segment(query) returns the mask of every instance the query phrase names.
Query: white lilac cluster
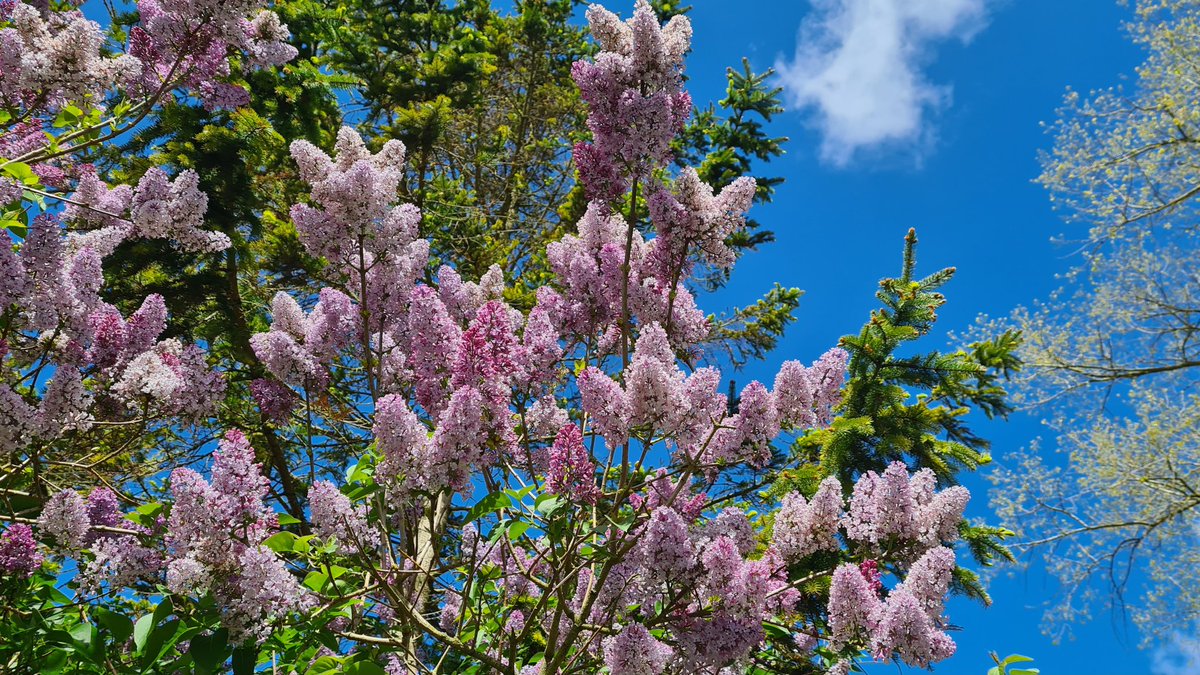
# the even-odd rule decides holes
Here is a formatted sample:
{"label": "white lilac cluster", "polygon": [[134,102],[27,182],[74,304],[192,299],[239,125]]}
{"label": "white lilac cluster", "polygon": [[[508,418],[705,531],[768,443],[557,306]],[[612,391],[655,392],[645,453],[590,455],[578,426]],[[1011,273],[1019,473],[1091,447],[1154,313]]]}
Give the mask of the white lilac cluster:
{"label": "white lilac cluster", "polygon": [[211,592],[221,611],[222,621],[236,642],[260,640],[268,636],[272,620],[309,606],[310,598],[280,558],[262,543],[276,528],[276,517],[262,501],[269,487],[254,458],[253,449],[242,432],[229,431],[213,456],[211,482],[185,467],[171,473],[170,488],[174,501],[167,524],[169,551],[167,566],[167,584],[173,593],[195,597]]}

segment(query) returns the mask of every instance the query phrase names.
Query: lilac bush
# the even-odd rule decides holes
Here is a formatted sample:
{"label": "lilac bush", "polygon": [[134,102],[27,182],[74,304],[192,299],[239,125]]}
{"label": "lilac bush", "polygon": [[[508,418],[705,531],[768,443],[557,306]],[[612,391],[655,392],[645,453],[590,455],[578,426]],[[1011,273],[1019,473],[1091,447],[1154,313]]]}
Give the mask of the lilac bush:
{"label": "lilac bush", "polygon": [[[596,5],[586,15],[602,51],[572,69],[589,109],[590,141],[576,145],[574,157],[589,203],[575,231],[547,247],[553,275],[526,312],[512,307],[498,267],[474,283],[447,265],[433,271],[417,207],[397,201],[406,148],[394,139],[373,151],[351,127],[341,129],[331,155],[303,140],[290,149],[309,196],[289,212],[306,253],[326,261],[313,294],[276,294],[269,327],[250,341],[267,372],[249,385],[263,416],[300,447],[349,442],[360,460],[348,467],[310,466],[306,523],[274,513],[253,438],[227,429],[207,466],[172,468],[163,504],[126,505],[112,490],[60,491],[45,503],[33,529],[13,523],[0,536],[0,571],[26,577],[42,567],[41,555],[76,561],[82,601],[131,595],[170,600],[177,616],[200,623],[172,635],[184,656],[220,635],[230,649],[269,649],[301,668],[318,659],[371,660],[393,672],[420,672],[437,666],[467,672],[735,673],[783,639],[816,669],[844,670],[863,654],[925,667],[954,653],[943,608],[956,566],[953,545],[969,494],[898,462],[849,483],[831,475],[779,501],[736,502],[738,478],[788,466],[821,467],[797,456],[780,460],[781,436],[830,426],[846,380],[848,353],[834,347],[809,364],[787,360],[772,383],[749,382],[733,400],[720,391],[722,373],[699,355],[711,327],[689,284],[703,268],[731,269],[736,259],[726,240],[742,227],[757,186],[743,177],[716,191],[689,168],[672,175],[671,143],[692,111],[682,76],[692,28],[682,15],[662,26],[645,0],[627,21]],[[15,247],[0,247],[0,297],[5,304],[0,412],[0,448],[7,452],[100,425],[184,426],[212,418],[224,376],[208,367],[202,347],[162,336],[168,318],[162,297],[151,295],[128,317],[102,300],[101,260],[128,238],[166,238],[185,251],[221,251],[230,240],[203,227],[207,200],[194,173],[150,170],[133,186],[109,186],[69,157],[88,137],[38,133],[5,151],[33,170],[25,186],[67,205],[38,215]],[[102,50],[98,28],[76,11],[58,12],[49,22],[30,5],[7,2],[0,95],[32,119],[84,102],[98,110],[106,92],[120,87],[129,118],[168,94],[197,97],[208,106],[237,106],[246,93],[226,81],[235,51],[253,68],[282,63],[295,54],[277,17],[251,2],[143,2],[122,54]],[[291,653],[279,646],[286,631],[319,637]],[[56,170],[74,191],[51,189]]]}

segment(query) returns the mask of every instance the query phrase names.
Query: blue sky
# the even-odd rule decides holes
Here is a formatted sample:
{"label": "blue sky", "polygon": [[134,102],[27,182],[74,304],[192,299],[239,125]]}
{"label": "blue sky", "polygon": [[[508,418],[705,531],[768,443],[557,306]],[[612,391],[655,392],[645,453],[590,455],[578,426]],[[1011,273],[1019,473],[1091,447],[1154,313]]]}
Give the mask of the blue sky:
{"label": "blue sky", "polygon": [[[1047,295],[1074,260],[1049,238],[1074,232],[1051,208],[1045,191],[1031,181],[1038,175],[1037,152],[1051,142],[1038,124],[1052,120],[1067,85],[1083,92],[1120,83],[1142,59],[1120,27],[1131,11],[1112,0],[825,0],[819,6],[855,10],[827,24],[809,2],[693,0],[694,51],[688,62],[691,92],[699,105],[721,97],[726,66],[737,65],[744,54],[758,70],[795,59],[799,29],[807,17],[809,53],[784,82],[795,102],[769,129],[791,138],[787,153],[764,173],[787,177],[773,204],[755,209],[755,217],[777,233],[778,242],[742,260],[728,289],[706,301],[708,310],[745,302],[777,282],[806,289],[795,327],[767,362],[749,367],[738,380],[769,379],[785,358],[813,359],[845,333],[856,331],[872,307],[877,279],[897,271],[903,234],[916,226],[920,240],[919,265],[926,273],[950,264],[958,268],[934,343],[946,341],[945,332],[966,329],[980,312],[997,315]],[[950,619],[964,630],[955,635],[960,652],[935,670],[952,675],[986,672],[991,650],[1033,655],[1045,674],[1125,675],[1154,672],[1154,652],[1137,649],[1138,637],[1120,618],[1099,607],[1093,620],[1076,626],[1076,640],[1055,645],[1038,631],[1043,603],[1057,591],[1052,581],[1036,570],[992,582],[994,605],[986,609],[961,601],[950,604]],[[998,464],[1023,451],[1044,429],[1029,415],[1018,415],[1008,423],[983,424]],[[968,515],[987,517],[984,481],[970,480],[975,496]],[[871,670],[894,673],[893,665]]]}

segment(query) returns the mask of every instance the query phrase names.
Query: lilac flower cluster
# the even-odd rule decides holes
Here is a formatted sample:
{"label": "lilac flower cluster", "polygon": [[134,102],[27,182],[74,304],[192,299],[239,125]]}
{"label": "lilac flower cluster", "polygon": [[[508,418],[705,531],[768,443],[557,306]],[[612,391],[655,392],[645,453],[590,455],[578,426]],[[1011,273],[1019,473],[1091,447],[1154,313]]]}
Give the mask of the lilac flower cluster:
{"label": "lilac flower cluster", "polygon": [[583,442],[582,432],[577,425],[568,423],[561,428],[549,453],[546,488],[551,492],[563,495],[578,503],[587,504],[595,504],[600,495],[600,491],[595,482],[596,467]]}
{"label": "lilac flower cluster", "polygon": [[52,107],[101,97],[105,88],[139,70],[140,64],[136,58],[126,55],[108,59],[100,54],[105,39],[99,24],[84,17],[82,12],[55,13],[44,17],[34,4],[17,2],[6,6],[8,27],[0,30],[0,94],[7,107],[41,106]]}
{"label": "lilac flower cluster", "polygon": [[[51,442],[70,431],[87,430],[94,422],[94,402],[119,402],[122,406],[105,405],[110,415],[130,410],[177,416],[189,421],[209,416],[224,386],[222,378],[207,367],[202,350],[175,340],[155,341],[165,327],[166,309],[161,296],[151,294],[127,320],[116,308],[102,301],[99,294],[103,281],[100,252],[85,243],[104,244],[99,239],[83,240],[73,235],[65,237],[57,216],[40,214],[17,253],[10,246],[0,246],[0,302],[5,310],[15,304],[12,342],[6,344],[18,362],[43,364],[31,371],[53,373],[48,380],[35,384],[34,391],[21,396],[6,383],[0,380],[0,447],[13,448],[29,437]],[[90,382],[86,386],[80,369],[87,371]],[[34,392],[39,393],[41,399],[31,403]]]}
{"label": "lilac flower cluster", "polygon": [[270,331],[252,336],[251,346],[270,372],[283,382],[309,388],[318,388],[328,380],[327,366],[337,357],[342,349],[357,341],[360,331],[357,319],[358,313],[349,297],[333,288],[321,289],[319,300],[307,316],[294,298],[283,292],[276,293],[272,302],[272,323]]}
{"label": "lilac flower cluster", "polygon": [[275,516],[262,501],[269,487],[254,458],[254,450],[241,432],[229,431],[213,456],[211,483],[190,469],[178,468],[171,475],[170,490],[175,500],[167,524],[168,543],[167,584],[172,592],[182,595],[200,595],[211,592],[221,610],[222,620],[236,642],[261,640],[269,633],[271,620],[304,608],[310,601],[307,593],[290,573],[282,560],[262,543],[276,527]]}
{"label": "lilac flower cluster", "polygon": [[40,534],[50,537],[57,549],[67,551],[78,551],[87,546],[91,532],[91,523],[87,506],[83,498],[73,490],[64,490],[54,495],[44,504],[37,523]]}
{"label": "lilac flower cluster", "polygon": [[956,540],[958,536],[957,528],[970,495],[966,488],[955,486],[935,493],[936,479],[931,470],[923,469],[910,477],[906,467],[901,462],[894,462],[880,476],[873,471],[863,475],[856,484],[851,499],[849,511],[843,519],[843,525],[849,539],[866,545],[883,546],[896,541],[908,543],[919,551]]}
{"label": "lilac flower cluster", "polygon": [[785,496],[774,523],[773,544],[785,559],[793,561],[823,550],[836,550],[840,547],[837,537],[843,506],[842,489],[839,481],[833,477],[827,477],[821,483],[810,502],[801,493],[793,492]]}
{"label": "lilac flower cluster", "polygon": [[683,56],[690,47],[691,27],[687,17],[678,14],[664,27],[660,25],[654,11],[646,0],[638,0],[633,16],[626,23],[601,6],[593,5],[587,10],[587,18],[601,49],[594,62],[578,61],[573,66],[572,75],[589,107],[588,124],[594,140],[575,146],[575,159],[583,182],[591,199],[609,201],[629,188],[621,176],[645,172],[651,165],[662,165],[670,160],[670,142],[691,113],[692,101],[682,87]]}
{"label": "lilac flower cluster", "polygon": [[772,392],[755,380],[741,391],[738,413],[726,416],[726,397],[718,392],[719,372],[705,367],[685,376],[678,366],[666,332],[654,322],[643,328],[626,374],[624,387],[594,365],[584,370],[577,379],[583,409],[591,416],[593,426],[612,448],[627,442],[629,430],[649,427],[669,437],[684,454],[713,465],[745,463],[762,467],[771,456],[771,445],[785,423],[790,425],[830,423],[830,408],[839,400],[845,365],[845,350],[832,349],[808,370],[796,362],[785,363]]}
{"label": "lilac flower cluster", "polygon": [[29,525],[21,523],[16,523],[8,526],[0,536],[0,573],[6,576],[29,577],[42,567],[43,558],[33,537],[33,532]]}
{"label": "lilac flower cluster", "polygon": [[341,492],[329,481],[317,481],[309,490],[309,503],[314,532],[317,536],[335,541],[342,548],[351,551],[369,551],[373,549],[378,538],[367,522],[365,505],[353,506],[348,497]]}
{"label": "lilac flower cluster", "polygon": [[660,675],[665,669],[674,652],[671,648],[657,639],[641,624],[631,623],[623,628],[617,635],[606,638],[603,643],[604,662],[612,675]]}
{"label": "lilac flower cluster", "polygon": [[912,565],[904,581],[891,591],[885,600],[879,597],[877,590],[855,565],[843,564],[834,572],[828,608],[832,647],[839,650],[848,645],[866,645],[878,660],[888,659],[894,654],[907,664],[924,668],[955,653],[955,642],[943,631],[947,621],[940,615],[955,565],[954,553],[944,546],[929,550]]}

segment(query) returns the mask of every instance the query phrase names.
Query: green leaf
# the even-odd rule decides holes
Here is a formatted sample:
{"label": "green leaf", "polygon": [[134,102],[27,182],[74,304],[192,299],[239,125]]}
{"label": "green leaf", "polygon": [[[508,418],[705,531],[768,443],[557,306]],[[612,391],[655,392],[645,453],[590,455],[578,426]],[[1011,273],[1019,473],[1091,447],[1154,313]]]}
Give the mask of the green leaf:
{"label": "green leaf", "polygon": [[302,522],[301,520],[287,513],[279,513],[277,516],[277,522],[279,526],[292,525],[296,525]]}
{"label": "green leaf", "polygon": [[232,656],[232,671],[233,675],[253,675],[256,664],[258,655],[257,646],[241,646],[234,650]]}
{"label": "green leaf", "polygon": [[369,661],[358,661],[347,666],[343,672],[349,675],[386,675],[386,670],[377,664]]}
{"label": "green leaf", "polygon": [[1034,661],[1033,658],[1017,654],[1013,654],[1006,657],[1001,663],[1001,664],[1005,666],[1017,663]]}
{"label": "green leaf", "polygon": [[283,531],[275,534],[268,538],[264,543],[269,549],[277,553],[289,552],[293,550],[296,540],[299,538],[291,532]]}
{"label": "green leaf", "polygon": [[495,512],[510,506],[510,502],[509,495],[502,491],[498,491],[489,494],[484,497],[471,508],[464,520],[464,524],[470,523],[484,516]]}
{"label": "green leaf", "polygon": [[303,585],[315,592],[320,592],[327,582],[328,578],[324,573],[312,571],[308,574],[303,581]]}
{"label": "green leaf", "polygon": [[80,623],[72,628],[69,632],[74,641],[84,648],[85,650],[89,650],[93,644],[96,633],[96,627],[87,623]]}
{"label": "green leaf", "polygon": [[180,619],[171,619],[165,623],[155,628],[150,634],[146,642],[146,647],[142,657],[143,664],[148,665],[156,661],[173,645],[177,642],[180,623]]}
{"label": "green leaf", "polygon": [[558,495],[550,494],[544,494],[535,499],[535,510],[548,517],[563,504],[563,500]]}
{"label": "green leaf", "polygon": [[188,654],[192,656],[197,665],[206,670],[214,670],[225,661],[229,654],[228,643],[228,632],[225,628],[221,628],[209,635],[198,635],[192,638],[189,645]]}
{"label": "green leaf", "polygon": [[1040,675],[1040,669],[1033,668],[1031,669],[1016,669],[1008,671],[1008,675]]}
{"label": "green leaf", "polygon": [[139,618],[134,626],[133,633],[135,651],[140,652],[143,650],[151,630],[154,625],[154,619],[152,614],[148,614]]}
{"label": "green leaf", "polygon": [[95,616],[98,622],[112,635],[114,643],[118,645],[122,644],[128,640],[134,629],[134,624],[132,620],[126,616],[103,607],[100,607],[95,610]]}
{"label": "green leaf", "polygon": [[530,527],[530,523],[522,521],[515,521],[510,524],[507,529],[507,535],[510,541],[515,541],[521,537]]}

